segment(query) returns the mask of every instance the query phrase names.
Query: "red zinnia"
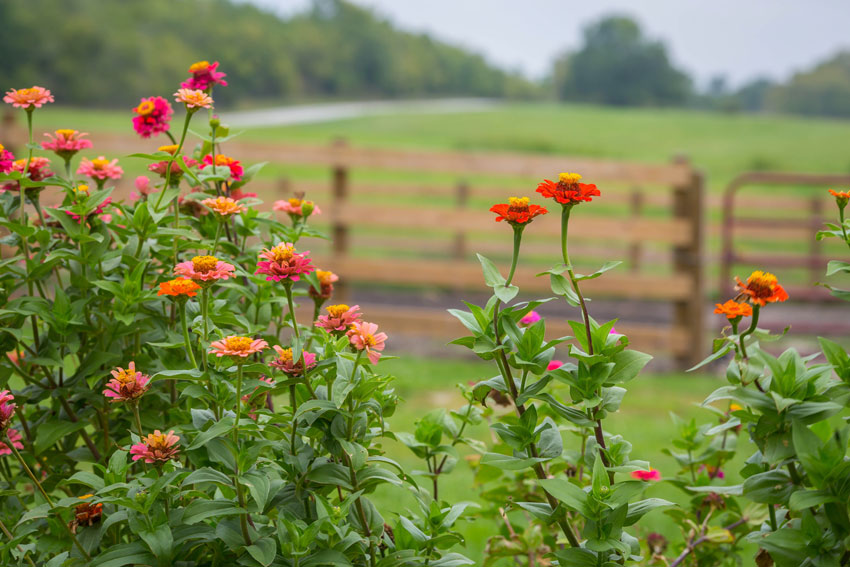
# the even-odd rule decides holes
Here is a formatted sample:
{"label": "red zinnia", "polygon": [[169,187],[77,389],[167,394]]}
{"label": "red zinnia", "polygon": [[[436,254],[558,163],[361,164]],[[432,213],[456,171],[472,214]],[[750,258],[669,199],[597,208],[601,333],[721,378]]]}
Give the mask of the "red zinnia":
{"label": "red zinnia", "polygon": [[754,271],[747,279],[745,284],[736,276],[736,290],[740,292],[739,297],[743,297],[754,305],[764,306],[768,303],[779,302],[783,302],[787,300],[789,296],[782,286],[779,284],[775,275],[761,271]]}
{"label": "red zinnia", "polygon": [[524,225],[528,224],[537,216],[548,213],[547,209],[541,206],[529,204],[529,198],[525,197],[520,198],[516,197],[509,197],[509,204],[496,204],[489,209],[498,215],[495,221],[499,222],[505,220],[513,226]]}
{"label": "red zinnia", "polygon": [[576,173],[560,173],[558,183],[547,180],[539,184],[536,191],[547,198],[553,198],[558,202],[564,205],[574,205],[584,201],[590,202],[593,196],[600,196],[600,192],[597,188],[595,184],[588,184],[578,183],[582,176]]}

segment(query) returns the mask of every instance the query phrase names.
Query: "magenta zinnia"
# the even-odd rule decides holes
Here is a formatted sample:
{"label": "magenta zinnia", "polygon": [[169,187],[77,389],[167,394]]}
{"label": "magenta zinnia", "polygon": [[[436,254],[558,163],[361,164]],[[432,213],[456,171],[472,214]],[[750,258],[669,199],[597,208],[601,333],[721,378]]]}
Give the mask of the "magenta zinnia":
{"label": "magenta zinnia", "polygon": [[384,332],[377,333],[378,325],[373,323],[365,322],[353,323],[347,333],[350,343],[357,351],[365,351],[372,364],[376,364],[380,358],[380,352],[384,349],[387,336]]}
{"label": "magenta zinnia", "polygon": [[0,145],[0,173],[7,173],[13,170],[13,164],[15,160],[14,155],[1,144]]}
{"label": "magenta zinnia", "polygon": [[154,135],[168,131],[171,118],[173,114],[173,110],[169,102],[164,97],[154,96],[155,97],[143,98],[138,106],[132,110],[136,115],[132,120],[135,131],[143,138],[149,138]]}
{"label": "magenta zinnia", "polygon": [[195,256],[191,261],[183,262],[177,265],[174,269],[174,274],[202,282],[212,282],[221,279],[227,279],[235,276],[235,267],[231,264],[219,260],[213,256]]}
{"label": "magenta zinnia", "polygon": [[164,463],[172,459],[176,459],[179,451],[178,445],[179,437],[175,435],[173,430],[166,434],[162,433],[156,429],[154,433],[142,438],[141,442],[132,446],[130,452],[133,461],[144,460],[147,464],[158,463]]}
{"label": "magenta zinnia", "polygon": [[2,390],[0,393],[0,433],[4,432],[9,426],[14,416],[17,405],[14,402],[14,398],[8,390]]}
{"label": "magenta zinnia", "polygon": [[209,353],[214,354],[218,357],[228,356],[244,358],[260,352],[269,346],[265,340],[241,336],[231,335],[219,341],[211,342]]}
{"label": "magenta zinnia", "polygon": [[64,159],[68,159],[81,150],[91,148],[93,143],[89,140],[83,138],[89,134],[70,129],[60,129],[55,131],[55,135],[45,134],[50,140],[41,144],[43,149],[52,151]]}
{"label": "magenta zinnia", "polygon": [[22,436],[16,429],[9,429],[7,432],[7,439],[0,440],[0,456],[3,456],[12,454],[12,450],[7,443],[11,443],[11,446],[19,450],[25,449],[22,443]]}
{"label": "magenta zinnia", "polygon": [[136,370],[135,363],[131,361],[126,370],[120,367],[111,371],[113,378],[109,380],[103,393],[112,402],[133,402],[142,396],[149,388],[150,377]]}
{"label": "magenta zinnia", "polygon": [[228,86],[224,78],[226,73],[215,71],[220,62],[209,63],[208,61],[200,61],[190,65],[189,72],[192,76],[181,84],[184,89],[188,89],[206,91],[214,85]]}
{"label": "magenta zinnia", "polygon": [[254,275],[265,274],[267,281],[279,281],[288,279],[294,282],[299,281],[301,275],[308,274],[315,270],[308,255],[309,250],[299,254],[291,243],[281,243],[270,249],[263,249],[259,256],[260,260],[257,264],[258,268]]}

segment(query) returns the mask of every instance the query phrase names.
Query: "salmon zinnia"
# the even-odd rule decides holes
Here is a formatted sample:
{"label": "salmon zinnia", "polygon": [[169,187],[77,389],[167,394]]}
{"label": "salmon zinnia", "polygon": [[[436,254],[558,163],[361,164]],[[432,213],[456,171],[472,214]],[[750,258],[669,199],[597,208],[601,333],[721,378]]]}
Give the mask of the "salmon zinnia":
{"label": "salmon zinnia", "polygon": [[359,312],[359,306],[355,305],[351,307],[345,304],[339,304],[326,307],[327,315],[318,316],[315,326],[323,329],[330,333],[338,333],[346,331],[354,324],[361,322],[361,315]]}
{"label": "salmon zinnia", "polygon": [[743,298],[755,305],[764,306],[768,303],[783,302],[787,300],[789,296],[785,290],[778,282],[776,276],[771,273],[760,271],[754,271],[747,279],[747,283],[743,283],[738,277],[735,278],[737,283],[736,290],[740,292],[738,298]]}
{"label": "salmon zinnia", "polygon": [[752,307],[747,303],[739,303],[733,300],[729,300],[723,304],[717,304],[714,313],[726,315],[729,320],[735,319],[741,317],[752,316]]}
{"label": "salmon zinnia", "polygon": [[315,270],[308,255],[309,250],[299,254],[291,243],[281,243],[270,249],[263,249],[260,253],[255,275],[264,274],[267,281],[278,281],[290,279],[292,283],[299,281],[301,275],[309,274]]}
{"label": "salmon zinnia", "polygon": [[307,201],[300,198],[291,198],[286,200],[279,200],[274,202],[273,206],[273,210],[278,211],[283,211],[289,215],[294,219],[299,219],[303,217],[308,217],[312,215],[317,215],[321,214],[321,210],[311,201]]}
{"label": "salmon zinnia", "polygon": [[535,217],[548,213],[547,209],[537,205],[529,204],[529,198],[525,197],[520,198],[516,197],[511,197],[508,204],[498,204],[491,206],[490,211],[498,215],[496,219],[497,222],[506,221],[513,226],[519,226],[529,224]]}
{"label": "salmon zinnia", "polygon": [[173,430],[166,434],[162,433],[157,429],[155,432],[144,437],[141,442],[132,446],[130,452],[133,461],[144,460],[147,464],[158,463],[164,463],[170,460],[177,458],[179,450],[178,446],[179,437],[175,435]]}
{"label": "salmon zinnia", "polygon": [[213,256],[195,256],[191,261],[183,262],[177,265],[174,269],[175,274],[198,281],[205,282],[213,282],[220,279],[227,279],[235,276],[235,267],[231,264],[219,260]]}
{"label": "salmon zinnia", "polygon": [[381,352],[385,347],[385,343],[387,336],[384,332],[377,333],[378,325],[373,323],[365,322],[352,323],[347,335],[350,343],[357,351],[365,351],[369,359],[372,364],[377,364],[381,356]]}
{"label": "salmon zinnia", "polygon": [[244,358],[260,352],[269,346],[265,340],[257,339],[253,339],[249,337],[231,335],[219,341],[211,342],[209,353],[214,354],[218,357],[228,356]]}
{"label": "salmon zinnia", "polygon": [[54,99],[49,90],[39,86],[35,86],[25,89],[15,89],[9,90],[3,98],[4,102],[11,104],[16,108],[21,108],[31,112],[34,108],[39,108],[45,104],[54,102]]}
{"label": "salmon zinnia", "polygon": [[191,113],[200,109],[201,108],[212,108],[213,100],[208,94],[201,90],[181,88],[174,94],[176,102],[185,104],[187,110]]}
{"label": "salmon zinnia", "polygon": [[273,347],[277,354],[277,358],[270,362],[269,366],[277,369],[291,376],[300,376],[304,374],[305,368],[308,370],[316,365],[316,354],[306,351],[302,351],[302,357],[297,360],[293,360],[293,353],[291,348],[283,348],[275,344]]}
{"label": "salmon zinnia", "polygon": [[221,196],[216,198],[209,198],[201,201],[201,203],[223,217],[227,217],[231,215],[241,213],[249,210],[246,206],[238,204],[238,202],[231,198]]}
{"label": "salmon zinnia", "polygon": [[339,280],[339,276],[329,271],[321,270],[316,270],[316,276],[319,283],[321,291],[317,292],[312,285],[309,287],[308,292],[311,297],[316,300],[327,300],[332,296],[334,288],[333,284]]}
{"label": "salmon zinnia", "polygon": [[594,196],[599,196],[600,192],[597,188],[595,184],[585,184],[579,182],[582,176],[576,173],[561,173],[559,176],[559,181],[556,183],[547,179],[540,183],[536,191],[546,198],[552,198],[563,205],[574,205],[584,201],[590,202]]}

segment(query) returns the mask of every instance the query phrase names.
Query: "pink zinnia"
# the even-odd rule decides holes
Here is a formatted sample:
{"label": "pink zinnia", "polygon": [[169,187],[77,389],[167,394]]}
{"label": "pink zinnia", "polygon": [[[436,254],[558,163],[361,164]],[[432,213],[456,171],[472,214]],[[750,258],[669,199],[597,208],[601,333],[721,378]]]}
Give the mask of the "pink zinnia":
{"label": "pink zinnia", "polygon": [[202,282],[212,282],[221,279],[227,279],[235,276],[235,267],[231,264],[219,260],[213,256],[196,256],[190,261],[182,262],[175,267],[174,274]]}
{"label": "pink zinnia", "polygon": [[0,432],[5,431],[11,423],[17,406],[14,403],[14,398],[8,390],[2,390],[0,393]]}
{"label": "pink zinnia", "polygon": [[166,434],[161,433],[158,429],[155,432],[143,438],[141,442],[132,446],[130,452],[133,461],[144,460],[147,464],[158,463],[163,463],[173,459],[176,459],[179,451],[177,445],[180,438],[174,434],[173,430]]}
{"label": "pink zinnia", "polygon": [[214,354],[218,357],[228,356],[244,358],[260,352],[269,346],[265,340],[257,339],[253,339],[249,337],[231,335],[219,341],[211,342],[209,353]]}
{"label": "pink zinnia", "polygon": [[385,343],[387,336],[384,332],[376,333],[378,329],[378,325],[373,323],[365,322],[352,323],[352,325],[347,334],[350,344],[359,351],[365,351],[372,364],[376,364],[380,358],[380,353],[385,347]]}
{"label": "pink zinnia", "polygon": [[13,154],[9,151],[0,143],[0,173],[7,173],[13,170],[13,164],[15,159]]}
{"label": "pink zinnia", "polygon": [[308,274],[315,270],[308,255],[309,251],[301,253],[296,252],[294,246],[288,243],[281,243],[270,249],[263,249],[259,256],[261,260],[256,264],[258,268],[254,275],[265,274],[267,281],[279,281],[288,279],[294,282],[299,281],[301,275]]}
{"label": "pink zinnia", "polygon": [[214,100],[202,90],[181,88],[174,94],[176,102],[184,103],[189,112],[193,112],[201,108],[211,108]]}
{"label": "pink zinnia", "polygon": [[524,316],[520,319],[520,323],[527,326],[531,325],[541,320],[542,317],[535,311],[530,311]]}
{"label": "pink zinnia", "polygon": [[156,190],[151,184],[150,179],[146,176],[137,176],[134,182],[135,187],[138,192],[132,190],[129,196],[131,201],[135,201],[145,198]]}
{"label": "pink zinnia", "polygon": [[[107,206],[111,204],[112,198],[108,197],[91,213],[86,217],[95,217],[101,215]],[[75,213],[67,210],[64,212],[70,216],[80,224],[82,223],[82,219],[80,215]],[[111,219],[111,215],[103,215],[103,220],[108,223]]]}
{"label": "pink zinnia", "polygon": [[228,86],[224,78],[226,73],[215,71],[220,62],[209,63],[208,61],[199,61],[190,66],[189,71],[192,75],[189,79],[180,84],[185,89],[189,89],[205,91],[214,85]]}
{"label": "pink zinnia", "polygon": [[[149,171],[153,172],[159,175],[160,177],[165,178],[168,170],[168,164],[171,163],[171,171],[170,178],[172,181],[176,181],[181,178],[184,172],[180,165],[177,161],[164,160],[162,161],[153,163],[148,166]],[[197,160],[187,157],[183,158],[188,167],[192,168],[198,164]]]}
{"label": "pink zinnia", "polygon": [[47,103],[54,102],[54,99],[49,90],[43,88],[38,86],[34,86],[26,89],[13,89],[7,92],[3,100],[5,102],[13,105],[13,107],[29,110],[40,107]]}
{"label": "pink zinnia", "polygon": [[7,438],[0,442],[0,456],[3,456],[12,454],[11,448],[7,444],[7,440],[16,449],[20,450],[24,449],[22,442],[22,436],[16,429],[9,429],[7,432]]}
{"label": "pink zinnia", "polygon": [[92,141],[83,138],[89,134],[70,129],[60,129],[55,131],[55,136],[48,134],[44,134],[51,139],[41,144],[43,149],[52,151],[64,159],[68,159],[80,150],[87,149],[92,147]]}
{"label": "pink zinnia", "polygon": [[[221,154],[216,154],[215,159],[216,172],[218,173],[218,168],[228,167],[231,178],[235,181],[241,180],[244,173],[244,171],[240,161]],[[199,166],[200,170],[213,165],[213,156],[210,154],[204,156],[202,165]]]}
{"label": "pink zinnia", "polygon": [[319,316],[314,325],[325,330],[330,333],[341,332],[347,331],[353,324],[361,322],[361,316],[358,305],[350,306],[343,304],[331,305],[326,308],[328,315]]}
{"label": "pink zinnia", "polygon": [[293,353],[291,348],[285,349],[275,344],[273,347],[277,354],[277,358],[268,365],[279,370],[291,376],[299,376],[303,375],[305,370],[304,365],[307,370],[316,365],[316,355],[311,352],[303,351],[303,364],[301,357],[297,360],[293,360]]}
{"label": "pink zinnia", "polygon": [[27,168],[27,173],[30,180],[35,181],[41,181],[53,175],[53,172],[49,169],[50,163],[48,158],[34,156],[30,159],[28,165],[26,159],[19,159],[14,161],[12,165],[12,171],[23,173],[26,166]]}
{"label": "pink zinnia", "polygon": [[564,362],[559,360],[551,360],[547,366],[547,370],[549,371],[557,369],[563,366]]}
{"label": "pink zinnia", "polygon": [[285,212],[294,218],[299,218],[308,216],[321,214],[321,210],[312,201],[308,201],[298,198],[292,198],[285,200],[279,200],[274,202],[272,210]]}
{"label": "pink zinnia", "polygon": [[114,159],[110,161],[103,156],[98,156],[95,160],[90,160],[84,157],[78,167],[77,174],[87,176],[97,181],[102,182],[108,179],[120,179],[123,174],[123,169],[118,164],[118,160]]}
{"label": "pink zinnia", "polygon": [[169,102],[163,97],[155,96],[141,99],[140,104],[132,110],[136,115],[132,120],[135,131],[144,138],[149,138],[154,135],[168,131],[171,118],[173,114],[173,110]]}
{"label": "pink zinnia", "polygon": [[120,367],[111,371],[113,378],[109,380],[103,393],[106,397],[111,398],[110,402],[131,402],[136,400],[146,393],[149,387],[150,377],[141,373],[135,369],[135,363],[131,361],[126,370]]}
{"label": "pink zinnia", "polygon": [[630,472],[633,479],[644,481],[657,481],[661,480],[661,476],[659,471],[655,469],[650,468],[649,470],[637,470]]}

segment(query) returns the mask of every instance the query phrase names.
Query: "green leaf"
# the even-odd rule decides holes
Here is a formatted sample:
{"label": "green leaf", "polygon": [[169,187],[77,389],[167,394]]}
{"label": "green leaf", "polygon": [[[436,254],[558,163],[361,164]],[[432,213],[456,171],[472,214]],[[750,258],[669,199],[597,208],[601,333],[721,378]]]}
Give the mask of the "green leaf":
{"label": "green leaf", "polygon": [[36,430],[36,437],[34,445],[34,451],[38,454],[42,453],[56,442],[85,427],[85,423],[81,421],[76,422],[68,421],[48,421],[38,426]]}
{"label": "green leaf", "polygon": [[675,503],[659,498],[650,498],[629,504],[627,515],[624,524],[626,526],[634,525],[642,516],[651,511],[660,508],[675,506],[677,505]]}
{"label": "green leaf", "polygon": [[622,264],[622,261],[608,261],[600,268],[594,272],[588,275],[575,274],[575,280],[580,281],[594,279],[600,277],[604,273],[608,271],[621,264]]}
{"label": "green leaf", "polygon": [[247,547],[246,550],[248,554],[265,567],[267,567],[273,562],[276,555],[277,546],[274,540],[268,537],[264,537],[253,542],[253,544]]}
{"label": "green leaf", "polygon": [[614,368],[608,378],[608,383],[625,383],[635,378],[641,371],[653,358],[651,355],[637,351],[631,350],[624,350],[614,355],[612,359],[614,363]]}
{"label": "green leaf", "polygon": [[486,285],[490,287],[495,287],[499,285],[504,285],[506,281],[499,271],[495,264],[490,260],[480,254],[477,254],[478,259],[482,267],[483,272]]}
{"label": "green leaf", "polygon": [[850,263],[842,261],[832,260],[828,262],[826,273],[825,276],[831,276],[837,273],[841,272],[850,273]]}
{"label": "green leaf", "polygon": [[156,561],[155,557],[145,548],[142,542],[136,542],[119,544],[111,547],[106,551],[100,554],[92,560],[92,567],[124,567],[130,565],[153,565]]}
{"label": "green leaf", "polygon": [[229,500],[207,500],[197,499],[189,503],[184,510],[183,515],[183,523],[189,525],[197,523],[211,517],[219,517],[231,515],[237,515],[247,513],[244,509],[239,507]]}
{"label": "green leaf", "polygon": [[515,298],[519,291],[518,287],[514,285],[506,286],[503,284],[498,284],[494,286],[494,294],[504,303],[508,303]]}
{"label": "green leaf", "polygon": [[789,508],[794,511],[799,511],[804,509],[822,505],[829,502],[837,502],[840,500],[833,495],[823,490],[798,490],[791,494],[789,501]]}
{"label": "green leaf", "polygon": [[170,528],[167,524],[161,524],[152,531],[141,531],[137,533],[148,546],[153,554],[160,560],[161,565],[163,560],[170,559],[173,542],[173,537]]}
{"label": "green leaf", "polygon": [[520,470],[531,467],[536,464],[548,460],[543,458],[521,458],[495,453],[486,453],[479,462],[483,465],[487,465],[498,468],[502,470]]}
{"label": "green leaf", "polygon": [[225,417],[220,421],[215,423],[208,429],[200,433],[187,448],[187,450],[193,450],[202,447],[211,440],[217,437],[221,437],[232,430],[234,418],[229,417]]}
{"label": "green leaf", "polygon": [[776,469],[761,473],[756,474],[744,480],[743,489],[743,495],[753,501],[766,504],[781,504],[786,502],[793,490],[788,473],[783,470]]}
{"label": "green leaf", "polygon": [[181,485],[186,486],[197,483],[213,483],[228,487],[232,487],[233,485],[230,477],[227,475],[217,470],[208,467],[204,467],[194,471],[184,478]]}
{"label": "green leaf", "polygon": [[539,481],[545,491],[569,508],[582,514],[587,516],[587,500],[588,496],[586,492],[576,485],[563,478],[555,478],[551,479],[544,479]]}

